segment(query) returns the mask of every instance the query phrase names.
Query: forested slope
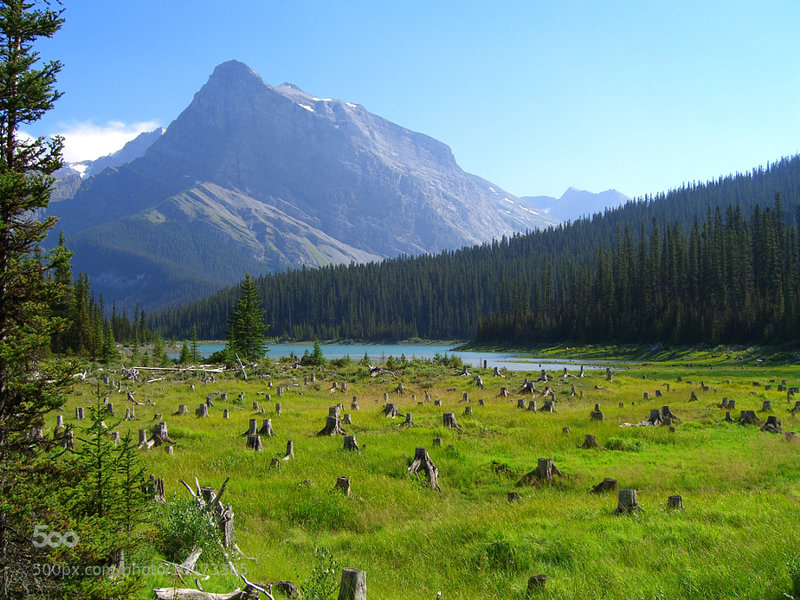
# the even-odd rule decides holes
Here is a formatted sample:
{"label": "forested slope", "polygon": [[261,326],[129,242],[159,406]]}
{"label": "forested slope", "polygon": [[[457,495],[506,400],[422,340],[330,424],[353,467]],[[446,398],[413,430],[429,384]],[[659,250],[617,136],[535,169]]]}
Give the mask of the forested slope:
{"label": "forested slope", "polygon": [[[623,207],[569,224],[432,256],[403,257],[374,264],[306,269],[258,278],[271,335],[302,339],[356,338],[369,340],[417,337],[433,339],[472,339],[477,333],[479,341],[525,342],[562,340],[648,342],[776,341],[797,337],[798,257],[797,217],[800,206],[800,158],[794,157],[751,171],[629,202]],[[225,337],[227,314],[235,299],[234,289],[156,315],[151,323],[165,335],[186,336],[194,324],[202,337]]]}

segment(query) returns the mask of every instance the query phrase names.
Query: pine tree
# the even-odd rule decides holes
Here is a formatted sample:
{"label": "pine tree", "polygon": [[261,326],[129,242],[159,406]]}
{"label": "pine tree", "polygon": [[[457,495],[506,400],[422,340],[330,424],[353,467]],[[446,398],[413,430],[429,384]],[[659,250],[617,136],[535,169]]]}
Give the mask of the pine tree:
{"label": "pine tree", "polygon": [[228,320],[229,332],[228,348],[243,360],[257,360],[262,359],[267,349],[264,339],[267,327],[264,322],[264,312],[261,306],[261,301],[255,284],[247,271],[244,279],[240,285],[240,296]]}
{"label": "pine tree", "polygon": [[55,333],[62,329],[63,321],[53,317],[49,309],[59,296],[57,284],[46,275],[53,270],[65,268],[70,256],[62,246],[43,258],[38,252],[39,245],[54,225],[55,218],[38,219],[37,215],[48,205],[53,179],[49,176],[61,166],[61,140],[23,139],[18,128],[36,121],[51,108],[60,95],[54,88],[56,76],[62,66],[56,61],[41,63],[32,44],[39,38],[53,36],[63,23],[59,12],[34,9],[32,3],[16,0],[0,1],[0,474],[0,598],[9,598],[20,587],[36,586],[29,569],[12,569],[7,565],[31,563],[35,558],[29,535],[35,522],[46,522],[35,513],[40,494],[31,494],[32,483],[42,465],[34,459],[43,452],[47,442],[26,440],[29,430],[43,426],[43,414],[63,404],[68,376],[67,367],[43,361]]}
{"label": "pine tree", "polygon": [[190,346],[191,352],[191,362],[196,365],[199,361],[199,358],[197,332],[197,328],[196,324],[192,326],[191,342]]}

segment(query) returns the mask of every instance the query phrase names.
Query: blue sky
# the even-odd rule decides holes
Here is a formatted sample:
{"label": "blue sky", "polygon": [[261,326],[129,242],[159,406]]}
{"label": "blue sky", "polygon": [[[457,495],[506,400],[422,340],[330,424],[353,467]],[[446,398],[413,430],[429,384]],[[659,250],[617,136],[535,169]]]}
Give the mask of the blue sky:
{"label": "blue sky", "polygon": [[26,131],[35,135],[67,134],[68,159],[93,158],[110,152],[143,129],[169,125],[188,104],[218,63],[231,59],[243,60],[269,84],[294,83],[313,95],[352,101],[402,126],[431,135],[450,146],[460,166],[517,195],[560,195],[569,185],[598,192],[612,187],[632,196],[665,191],[688,181],[704,181],[800,152],[800,3],[795,1],[518,1],[344,1],[243,0],[226,4],[204,0],[64,0],[66,24],[54,39],[36,44],[43,58],[63,61],[58,87],[65,93],[54,110]]}

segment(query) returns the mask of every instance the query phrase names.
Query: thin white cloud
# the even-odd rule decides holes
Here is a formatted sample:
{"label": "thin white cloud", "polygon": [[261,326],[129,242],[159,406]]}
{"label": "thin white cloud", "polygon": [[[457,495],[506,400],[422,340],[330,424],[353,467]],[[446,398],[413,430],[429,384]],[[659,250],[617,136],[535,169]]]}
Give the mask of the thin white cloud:
{"label": "thin white cloud", "polygon": [[154,130],[159,127],[159,123],[152,121],[133,123],[126,123],[119,121],[110,121],[103,125],[98,125],[90,121],[65,125],[52,135],[61,135],[64,139],[64,148],[63,157],[66,162],[79,162],[85,160],[93,160],[112,153],[120,149],[129,141],[133,139],[141,133]]}

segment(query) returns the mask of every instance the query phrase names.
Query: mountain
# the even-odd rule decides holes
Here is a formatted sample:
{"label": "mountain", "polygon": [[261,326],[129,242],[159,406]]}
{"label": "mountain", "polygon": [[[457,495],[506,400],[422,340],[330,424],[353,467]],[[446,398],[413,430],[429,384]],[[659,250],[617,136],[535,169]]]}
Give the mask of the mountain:
{"label": "mountain", "polygon": [[218,66],[190,104],[140,156],[128,163],[109,167],[84,180],[75,195],[54,205],[71,249],[75,250],[74,269],[89,274],[95,289],[109,302],[139,303],[150,308],[191,299],[241,279],[247,268],[254,274],[328,264],[373,261],[386,257],[433,253],[555,224],[559,221],[492,184],[459,168],[449,148],[431,137],[402,128],[350,102],[317,98],[289,83],[272,88],[243,63],[231,61]]}
{"label": "mountain", "polygon": [[142,156],[147,150],[165,131],[163,128],[157,128],[156,130],[142,133],[132,140],[128,142],[119,150],[106,156],[101,157],[93,161],[88,161],[86,171],[82,174],[85,178],[101,172],[108,167],[115,167],[124,165]]}
{"label": "mountain", "polygon": [[629,197],[613,189],[598,193],[594,193],[569,187],[559,199],[546,196],[520,197],[522,201],[533,207],[537,208],[562,221],[573,221],[582,217],[590,217],[594,214],[603,212],[608,208],[616,208],[623,205],[631,199]]}

